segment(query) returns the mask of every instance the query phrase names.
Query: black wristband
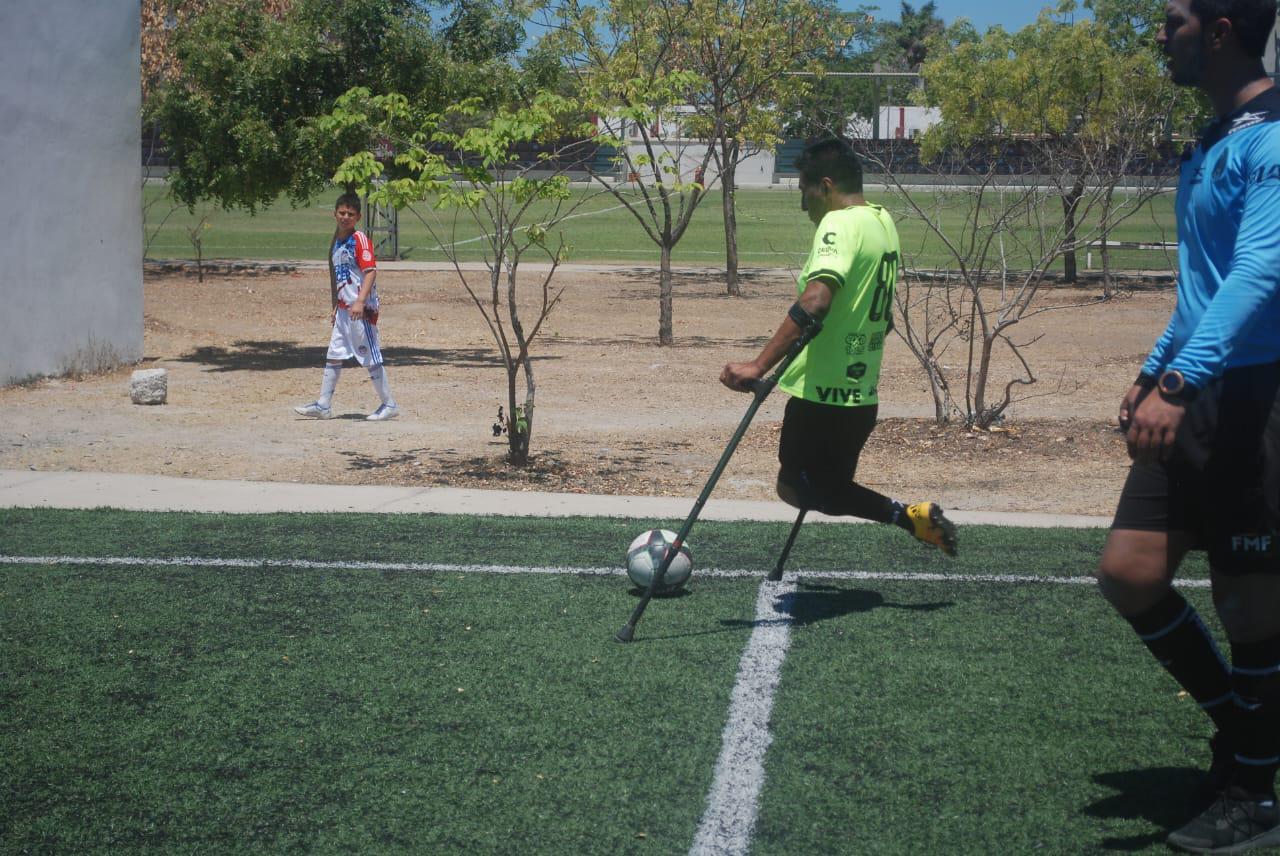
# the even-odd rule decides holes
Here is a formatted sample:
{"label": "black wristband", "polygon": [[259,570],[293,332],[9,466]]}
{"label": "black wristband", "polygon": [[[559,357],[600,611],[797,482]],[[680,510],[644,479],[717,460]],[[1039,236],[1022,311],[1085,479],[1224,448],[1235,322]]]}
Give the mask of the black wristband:
{"label": "black wristband", "polygon": [[1157,377],[1144,373],[1140,373],[1134,383],[1135,385],[1140,387],[1145,390],[1151,390],[1157,386]]}

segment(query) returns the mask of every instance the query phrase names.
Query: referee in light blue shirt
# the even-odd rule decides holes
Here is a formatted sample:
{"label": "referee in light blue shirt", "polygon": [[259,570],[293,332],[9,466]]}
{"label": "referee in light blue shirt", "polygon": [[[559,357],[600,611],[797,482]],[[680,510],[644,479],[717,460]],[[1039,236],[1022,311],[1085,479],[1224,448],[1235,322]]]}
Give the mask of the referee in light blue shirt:
{"label": "referee in light blue shirt", "polygon": [[[1273,785],[1280,762],[1280,386],[1280,93],[1264,73],[1261,58],[1276,17],[1276,0],[1169,0],[1158,37],[1173,83],[1203,90],[1218,115],[1182,162],[1176,208],[1179,243],[1178,303],[1169,323],[1120,406],[1119,420],[1133,461],[1097,571],[1102,592],[1159,661],[1203,709],[1216,729],[1210,740],[1212,762],[1199,794],[1209,806],[1167,838],[1172,846],[1196,852],[1234,852],[1280,844],[1280,814]],[[1230,666],[1193,608],[1171,586],[1180,561],[1191,550],[1207,551],[1215,606],[1229,639]]]}

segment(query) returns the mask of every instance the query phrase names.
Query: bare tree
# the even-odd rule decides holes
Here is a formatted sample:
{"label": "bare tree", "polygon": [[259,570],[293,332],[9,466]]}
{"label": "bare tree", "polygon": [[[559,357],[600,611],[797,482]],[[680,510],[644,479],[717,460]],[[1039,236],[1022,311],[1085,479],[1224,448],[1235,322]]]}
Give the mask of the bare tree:
{"label": "bare tree", "polygon": [[[528,464],[535,421],[536,386],[532,347],[544,323],[559,302],[564,288],[552,285],[556,271],[568,254],[559,226],[591,196],[572,193],[566,173],[589,149],[585,127],[575,124],[576,104],[544,92],[524,106],[485,113],[474,100],[422,119],[393,160],[402,177],[377,182],[385,167],[370,150],[346,159],[334,180],[366,188],[371,201],[387,203],[416,215],[453,266],[459,282],[483,318],[504,366],[506,381],[508,460],[519,467]],[[342,97],[325,123],[336,128],[367,127],[371,139],[398,139],[392,134],[412,112],[401,96],[370,96],[368,91],[356,89]],[[470,281],[461,257],[469,241],[479,244],[487,282],[479,288]],[[520,265],[530,254],[548,263],[532,290],[520,273]],[[459,240],[458,231],[465,223],[480,235]],[[416,203],[431,201],[426,210]]]}
{"label": "bare tree", "polygon": [[679,34],[690,28],[697,11],[691,4],[654,3],[649,0],[613,0],[601,5],[566,0],[556,8],[555,34],[543,40],[574,69],[580,97],[599,117],[599,141],[614,154],[607,164],[589,164],[591,177],[633,216],[659,253],[659,344],[673,345],[672,252],[686,232],[693,215],[718,177],[709,170],[715,148],[690,136],[691,111],[683,108],[687,92],[706,83],[699,75],[681,67]]}
{"label": "bare tree", "polygon": [[[1039,337],[1017,333],[1019,323],[1047,312],[1065,311],[1107,299],[1103,294],[1049,304],[1038,299],[1043,288],[1058,281],[1053,269],[1067,248],[1091,242],[1145,205],[1160,188],[1154,184],[1143,192],[1118,192],[1116,184],[1088,184],[1082,189],[1073,226],[1058,215],[1061,189],[1031,173],[1002,175],[1011,160],[1028,157],[1028,146],[1008,140],[980,150],[951,151],[930,164],[930,185],[904,185],[890,157],[878,150],[863,153],[877,170],[886,173],[896,217],[922,222],[925,236],[918,246],[903,246],[904,270],[895,297],[900,320],[894,327],[924,370],[932,394],[937,422],[946,422],[956,415],[967,424],[985,428],[999,421],[1013,402],[1041,395],[1026,390],[1040,381],[1029,353]],[[1053,146],[1032,155],[1052,169]]]}

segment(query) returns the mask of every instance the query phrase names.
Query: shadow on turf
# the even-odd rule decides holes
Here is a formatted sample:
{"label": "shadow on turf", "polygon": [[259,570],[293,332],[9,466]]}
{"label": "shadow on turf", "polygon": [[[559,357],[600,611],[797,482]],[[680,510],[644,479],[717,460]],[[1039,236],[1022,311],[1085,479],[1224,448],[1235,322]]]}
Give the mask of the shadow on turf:
{"label": "shadow on turf", "polygon": [[[848,614],[866,612],[879,608],[929,612],[954,606],[954,601],[926,603],[898,603],[886,601],[879,592],[862,589],[843,589],[829,584],[801,584],[797,591],[785,597],[785,602],[779,605],[779,611],[791,615],[791,626],[802,626]],[[650,637],[654,641],[661,639],[708,635],[783,623],[775,619],[736,619],[721,619],[719,629]],[[664,599],[687,596],[693,593],[682,588],[674,594],[660,595]],[[631,590],[637,597],[644,592],[637,587]]]}
{"label": "shadow on turf", "polygon": [[877,591],[862,589],[846,589],[827,584],[801,583],[797,590],[781,605],[782,611],[790,613],[794,625],[801,626],[848,614],[866,612],[879,608],[896,609],[910,611],[930,612],[954,606],[954,601],[923,603],[899,603],[886,601],[883,595]]}
{"label": "shadow on turf", "polygon": [[1163,844],[1168,832],[1184,824],[1195,815],[1199,807],[1193,804],[1192,797],[1204,776],[1203,770],[1187,767],[1158,767],[1096,774],[1094,782],[1118,792],[1086,806],[1083,810],[1084,814],[1102,819],[1141,820],[1156,826],[1159,830],[1150,834],[1119,838],[1107,838],[1099,842],[1099,849],[1128,852],[1138,851]]}
{"label": "shadow on turf", "polygon": [[[949,607],[955,604],[951,601],[928,603],[898,603],[887,601],[879,592],[863,589],[846,589],[824,584],[801,584],[797,591],[785,597],[779,607],[779,611],[790,614],[792,626],[802,626],[848,614],[868,612],[874,609],[882,608],[929,612]],[[724,619],[719,623],[727,629],[750,627],[770,623],[770,620]]]}

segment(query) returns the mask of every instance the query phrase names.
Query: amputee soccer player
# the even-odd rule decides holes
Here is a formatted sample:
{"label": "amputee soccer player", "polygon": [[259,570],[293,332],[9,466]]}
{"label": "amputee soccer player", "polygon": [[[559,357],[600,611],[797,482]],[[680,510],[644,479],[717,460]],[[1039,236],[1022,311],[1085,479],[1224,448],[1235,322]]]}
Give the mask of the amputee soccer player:
{"label": "amputee soccer player", "polygon": [[[1199,704],[1217,728],[1211,740],[1213,762],[1203,787],[1210,806],[1167,839],[1171,845],[1195,852],[1233,852],[1280,844],[1280,817],[1274,785],[1280,761],[1280,407],[1280,93],[1266,75],[1260,58],[1276,18],[1276,0],[1169,0],[1159,37],[1173,83],[1202,89],[1217,115],[1182,162],[1176,204],[1179,244],[1177,304],[1170,321],[1121,404],[1119,418],[1133,461],[1099,565],[1101,591],[1166,669]],[[1231,646],[1228,665],[1194,609],[1171,586],[1180,562],[1192,550],[1207,551],[1214,604]]]}
{"label": "amputee soccer player", "polygon": [[337,228],[331,254],[334,272],[331,338],[328,349],[319,398],[311,403],[295,407],[293,411],[303,416],[326,419],[332,416],[331,404],[344,360],[353,359],[366,368],[382,403],[365,418],[370,421],[383,421],[399,416],[399,410],[391,395],[381,352],[377,327],[379,303],[376,287],[376,260],[369,238],[356,228],[361,212],[361,201],[355,193],[344,193],[336,200],[334,214]]}
{"label": "amputee soccer player", "polygon": [[811,322],[822,321],[822,332],[802,350],[779,381],[778,387],[792,396],[786,406],[779,444],[778,496],[796,508],[896,524],[919,539],[955,556],[957,545],[956,529],[936,503],[922,502],[906,505],[853,482],[860,454],[875,425],[878,408],[878,383],[886,333],[891,330],[894,287],[899,267],[900,249],[896,227],[886,210],[863,199],[861,163],[846,142],[834,139],[809,145],[797,160],[802,209],[817,227],[809,256],[798,280],[798,299],[761,352],[753,361],[726,364],[719,378],[730,390],[745,391],[779,362]]}

